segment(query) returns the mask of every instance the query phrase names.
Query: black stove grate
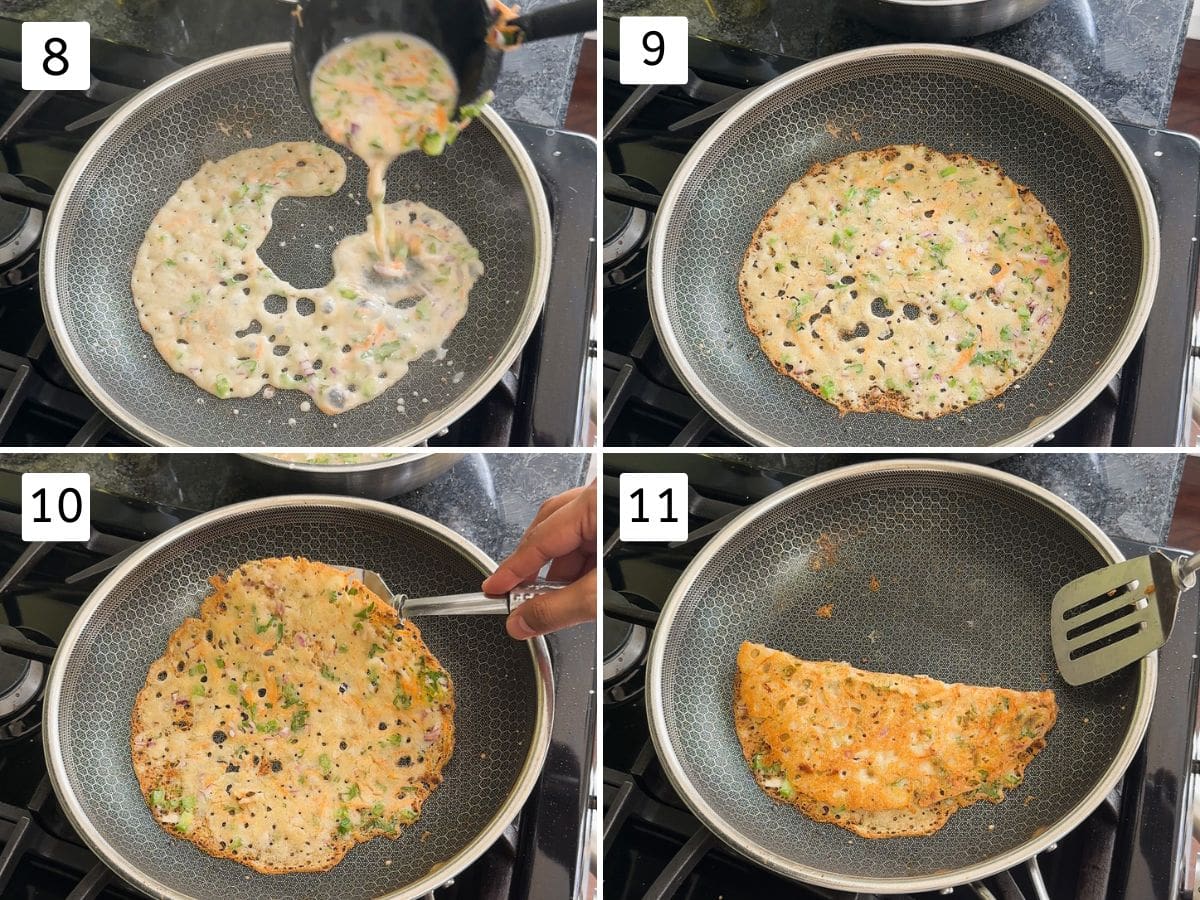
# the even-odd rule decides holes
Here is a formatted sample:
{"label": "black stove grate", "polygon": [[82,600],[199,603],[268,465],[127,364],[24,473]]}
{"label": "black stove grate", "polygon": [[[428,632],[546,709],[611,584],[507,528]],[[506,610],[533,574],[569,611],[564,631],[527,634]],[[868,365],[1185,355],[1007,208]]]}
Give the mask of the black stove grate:
{"label": "black stove grate", "polygon": [[[677,166],[702,131],[749,89],[800,65],[802,61],[693,38],[689,39],[689,79],[685,85],[627,87],[618,82],[616,19],[605,19],[604,28],[605,300],[604,405],[606,442],[613,446],[734,446],[745,445],[704,411],[678,379],[664,355],[650,320],[645,279],[648,227],[640,219],[630,226],[635,209],[651,217]],[[1143,336],[1119,374],[1089,406],[1042,443],[1048,446],[1180,446],[1186,443],[1190,409],[1192,314],[1200,262],[1200,141],[1187,135],[1115,122],[1147,174],[1157,206],[1163,238],[1160,275],[1154,310]]]}
{"label": "black stove grate", "polygon": [[[1178,900],[1184,883],[1186,859],[1190,858],[1192,742],[1200,677],[1196,656],[1200,610],[1185,602],[1169,642],[1160,652],[1156,710],[1141,749],[1120,784],[1078,829],[1037,858],[1037,867],[1020,866],[987,880],[982,889],[965,885],[955,892],[985,900],[1040,900],[1032,879],[1041,877],[1050,900]],[[730,900],[779,896],[850,900],[850,894],[795,883],[753,864],[715,838],[693,815],[671,785],[657,757],[645,718],[644,657],[637,666],[604,683],[604,840],[606,896],[619,900],[688,900],[719,897]],[[785,457],[769,454],[729,461],[673,455],[667,459],[616,454],[608,456],[603,486],[606,523],[604,568],[606,627],[625,634],[627,621],[651,628],[675,581],[706,541],[743,509],[801,477],[788,469]],[[688,471],[688,539],[674,544],[621,544],[612,526],[618,521],[620,471]],[[1127,558],[1145,554],[1149,546],[1113,537]],[[814,458],[812,468],[817,472],[848,461],[833,455]],[[620,648],[605,647],[606,664]],[[854,900],[871,900],[873,895],[857,894]],[[912,896],[933,900],[937,893]]]}
{"label": "black stove grate", "polygon": [[[427,442],[433,446],[577,446],[586,426],[585,371],[594,350],[588,338],[595,298],[595,193],[582,187],[594,183],[595,145],[581,135],[509,121],[537,167],[550,204],[553,256],[545,309],[522,353],[486,397],[447,429]],[[0,127],[0,155],[9,174],[0,174],[0,199],[22,208],[45,210],[52,199],[46,184],[56,185],[92,129],[140,89],[190,62],[98,40],[92,40],[93,86],[86,92],[20,91],[20,23],[0,17],[0,108],[8,117]],[[126,446],[137,442],[114,424],[80,391],[62,365],[45,330],[37,281],[38,254],[35,249],[0,270],[0,446]]]}
{"label": "black stove grate", "polygon": [[[9,897],[85,899],[90,898],[126,898],[134,900],[145,896],[126,885],[75,836],[61,810],[48,776],[43,776],[27,803],[23,805],[0,803],[0,896]],[[434,892],[437,900],[507,900],[523,895],[512,892],[517,868],[517,847],[520,831],[518,819],[480,859],[447,886]]]}

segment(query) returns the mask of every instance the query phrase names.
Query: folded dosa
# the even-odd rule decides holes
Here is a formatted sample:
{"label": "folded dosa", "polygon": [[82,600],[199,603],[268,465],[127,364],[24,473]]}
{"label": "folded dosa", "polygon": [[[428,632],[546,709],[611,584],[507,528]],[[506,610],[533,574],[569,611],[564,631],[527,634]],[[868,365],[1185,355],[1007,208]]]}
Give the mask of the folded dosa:
{"label": "folded dosa", "polygon": [[740,647],[734,686],[735,727],[747,762],[760,787],[772,798],[795,806],[811,818],[837,824],[866,837],[925,835],[940,829],[954,811],[981,800],[1000,803],[1008,790],[1021,783],[1026,765],[1042,750],[1057,713],[1053,691],[1025,692],[1003,688],[944,683],[928,677],[861,671],[844,662],[813,662],[748,641]]}

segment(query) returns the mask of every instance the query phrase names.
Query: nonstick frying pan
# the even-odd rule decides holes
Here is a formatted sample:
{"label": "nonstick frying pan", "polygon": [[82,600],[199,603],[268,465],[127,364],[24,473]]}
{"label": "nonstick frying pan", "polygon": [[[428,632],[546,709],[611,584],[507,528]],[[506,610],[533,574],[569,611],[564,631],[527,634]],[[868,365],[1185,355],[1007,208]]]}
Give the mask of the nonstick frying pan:
{"label": "nonstick frying pan", "polygon": [[332,898],[416,898],[445,883],[490,847],[519,810],[536,781],[547,750],[553,714],[553,683],[546,643],[540,638],[524,644],[510,640],[496,616],[442,616],[417,619],[423,638],[454,678],[456,699],[455,747],[441,786],[428,798],[418,824],[404,830],[396,841],[386,839],[360,844],[327,873],[265,876],[233,861],[213,858],[162,831],[150,815],[133,772],[129,746],[131,708],[151,663],[164,651],[168,637],[209,592],[208,577],[254,558],[299,554],[327,562],[354,561],[381,573],[396,590],[423,595],[474,590],[495,564],[463,537],[420,515],[379,502],[319,495],[295,495],[247,502],[205,513],[145,544],[109,575],[81,607],[53,659],[46,694],[43,737],[53,785],[71,822],[96,853],[130,883],[156,897],[252,900],[263,897]]}
{"label": "nonstick frying pan", "polygon": [[[753,860],[794,879],[843,890],[882,893],[930,891],[979,880],[1031,858],[1074,828],[1100,803],[1131,762],[1149,721],[1156,678],[1157,654],[1090,685],[1070,687],[1057,672],[1049,634],[1050,598],[1072,578],[1122,558],[1113,543],[1078,510],[1036,485],[994,470],[954,461],[879,461],[838,469],[794,484],[746,510],[713,537],[683,573],[662,610],[650,647],[646,684],[651,735],[664,768],[679,794],[714,833]],[[738,646],[747,639],[809,659],[845,661],[864,669],[1027,690],[1054,689],[1060,712],[1043,751],[1029,764],[1024,781],[1000,806],[981,802],[954,814],[944,828],[928,837],[867,840],[770,800],[758,787],[742,755],[733,725],[732,682]],[[816,608],[832,602],[832,619],[817,618]]]}
{"label": "nonstick frying pan", "polygon": [[[663,197],[651,237],[647,279],[653,317],[664,351],[683,384],[713,417],[750,443],[786,446],[869,446],[1028,445],[1048,435],[1078,412],[1103,389],[1135,347],[1152,305],[1159,266],[1158,223],[1150,188],[1135,157],[1113,126],[1080,95],[1033,67],[984,51],[938,44],[907,44],[863,49],[831,56],[794,70],[750,92],[708,129],[685,157]],[[743,254],[759,221],[785,189],[815,164],[855,151],[915,142],[1000,163],[1013,180],[1031,188],[1060,226],[1070,249],[1071,298],[1064,322],[1044,358],[1002,396],[931,421],[914,421],[889,413],[839,415],[837,410],[773,369],[745,324],[736,285]]]}
{"label": "nonstick frying pan", "polygon": [[366,169],[360,160],[326,139],[298,96],[287,43],[238,49],[194,64],[143,90],[102,125],[72,162],[47,215],[42,256],[42,297],[50,333],[67,369],[92,400],[123,428],[150,444],[205,446],[327,446],[414,445],[435,434],[472,408],[502,376],[526,342],[543,305],[550,267],[551,233],[547,202],[533,163],[512,130],[489,108],[443,156],[407,153],[388,170],[389,201],[404,198],[426,203],[455,220],[478,250],[486,271],[472,290],[469,310],[445,344],[445,359],[423,357],[400,382],[370,402],[336,416],[299,409],[306,397],[299,391],[281,391],[275,396],[221,401],[170,369],[140,327],[129,284],[137,250],[154,215],[203,162],[280,141],[311,140],[337,149],[347,161],[347,178],[340,192],[329,198],[285,198],[275,208],[273,228],[259,252],[266,263],[297,287],[321,287],[331,279],[331,250],[342,237],[366,228]]}

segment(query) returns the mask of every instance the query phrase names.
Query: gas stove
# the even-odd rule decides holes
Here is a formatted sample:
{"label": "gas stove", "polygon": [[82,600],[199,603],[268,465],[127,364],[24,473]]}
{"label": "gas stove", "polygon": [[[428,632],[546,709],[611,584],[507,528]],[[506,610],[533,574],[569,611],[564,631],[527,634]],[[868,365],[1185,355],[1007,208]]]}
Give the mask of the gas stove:
{"label": "gas stove", "polygon": [[[77,610],[101,578],[144,541],[212,506],[199,500],[207,495],[225,503],[262,494],[229,456],[212,456],[206,466],[208,485],[184,484],[198,471],[194,456],[173,454],[168,462],[146,455],[124,457],[122,478],[92,492],[92,537],[85,543],[23,543],[20,539],[20,474],[0,470],[0,813],[0,898],[135,898],[144,896],[125,884],[88,849],[63,814],[47,774],[41,735],[42,690],[55,647]],[[590,854],[588,773],[592,770],[595,744],[594,628],[585,625],[549,636],[556,697],[554,726],[544,770],[523,810],[497,842],[455,879],[432,895],[436,900],[570,898],[587,882]],[[495,492],[505,476],[488,457],[475,457],[420,491],[389,501],[431,516],[458,517],[458,506],[444,497],[492,497],[474,502],[474,513],[495,524],[511,515]],[[164,503],[173,483],[182,502]],[[139,481],[148,487],[143,492],[131,487]]]}
{"label": "gas stove", "polygon": [[[605,607],[621,617],[604,616],[604,839],[606,898],[674,899],[783,897],[850,900],[851,895],[794,883],[760,867],[726,846],[701,824],[672,787],[655,752],[647,724],[644,689],[646,648],[659,611],[678,577],[711,536],[746,507],[807,475],[863,460],[863,456],[754,454],[711,456],[672,453],[669,457],[608,453],[605,460],[604,499],[606,523],[617,523],[620,472],[683,471],[689,475],[689,536],[676,544],[624,544],[606,527],[604,551]],[[1196,602],[1183,601],[1171,639],[1160,651],[1156,706],[1143,745],[1120,784],[1083,824],[1030,865],[1018,866],[976,885],[962,885],[953,894],[985,900],[1176,900],[1185,896],[1191,862],[1192,739],[1200,680],[1196,638],[1200,615]],[[1127,558],[1147,553],[1148,545],[1110,535]],[[917,894],[921,900],[932,900],[938,894]]]}
{"label": "gas stove", "polygon": [[[129,445],[132,441],[82,394],[61,364],[46,331],[38,289],[38,245],[44,212],[64,172],[96,126],[140,89],[194,61],[100,40],[91,41],[93,87],[87,92],[23,92],[20,87],[20,22],[0,17],[0,115],[8,117],[0,126],[0,153],[5,171],[0,174],[0,390],[0,444],[10,446]],[[585,369],[593,352],[588,339],[594,301],[594,192],[582,187],[594,183],[595,145],[588,137],[509,120],[540,174],[551,209],[553,259],[544,312],[521,355],[482,401],[428,444],[438,446],[573,446],[579,444],[586,424]]]}
{"label": "gas stove", "polygon": [[[689,79],[681,86],[627,86],[619,84],[617,20],[604,19],[604,327],[604,429],[609,446],[737,446],[745,444],[708,415],[681,384],[663,353],[650,319],[646,282],[647,242],[658,201],[679,163],[703,131],[747,90],[807,62],[698,38],[688,39]],[[1163,234],[1160,278],[1153,311],[1143,336],[1119,374],[1087,408],[1043,443],[1049,446],[1183,446],[1190,414],[1189,397],[1193,305],[1197,286],[1197,239],[1200,229],[1200,141],[1188,135],[1114,122],[1141,164],[1152,188]]]}

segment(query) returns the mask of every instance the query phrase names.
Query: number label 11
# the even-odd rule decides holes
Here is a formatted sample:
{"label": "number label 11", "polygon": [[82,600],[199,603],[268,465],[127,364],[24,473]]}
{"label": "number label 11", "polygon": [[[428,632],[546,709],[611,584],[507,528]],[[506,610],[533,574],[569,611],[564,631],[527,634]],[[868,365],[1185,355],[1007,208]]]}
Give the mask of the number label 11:
{"label": "number label 11", "polygon": [[29,542],[44,541],[88,541],[91,535],[90,516],[90,475],[86,473],[23,473],[21,487],[21,508],[22,540]]}
{"label": "number label 11", "polygon": [[628,542],[659,542],[682,541],[688,536],[688,481],[686,473],[625,473],[620,475],[620,540]]}
{"label": "number label 11", "polygon": [[683,16],[622,16],[619,25],[619,79],[622,84],[685,84],[688,79],[688,18]]}

